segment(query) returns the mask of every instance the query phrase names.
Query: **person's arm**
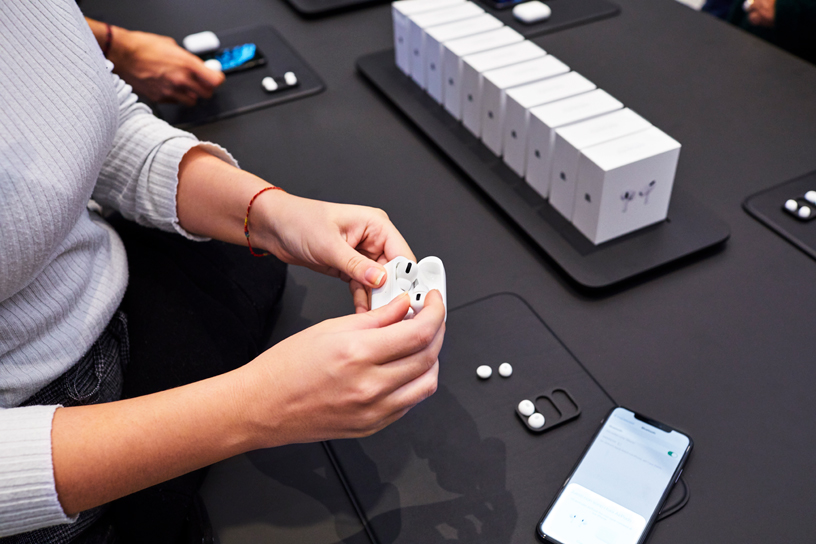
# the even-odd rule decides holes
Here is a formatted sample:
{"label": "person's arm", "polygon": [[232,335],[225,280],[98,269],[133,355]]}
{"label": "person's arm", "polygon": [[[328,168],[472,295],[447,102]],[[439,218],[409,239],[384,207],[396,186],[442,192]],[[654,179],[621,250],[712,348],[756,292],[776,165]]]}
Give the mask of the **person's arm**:
{"label": "person's arm", "polygon": [[444,334],[444,308],[439,293],[430,293],[424,309],[412,320],[401,321],[410,306],[406,295],[377,310],[323,322],[281,342],[244,367],[224,375],[149,396],[106,404],[56,409],[53,422],[52,439],[54,474],[59,500],[65,512],[70,515],[251,449],[289,444],[368,435],[390,424],[436,390],[439,354]]}
{"label": "person's arm", "polygon": [[202,60],[179,46],[172,38],[144,32],[132,31],[111,25],[110,41],[107,24],[85,17],[87,22],[95,38],[103,50],[109,45],[108,58],[114,65],[114,72],[132,87],[137,94],[153,101],[166,102],[178,102],[189,106],[194,104],[200,98],[209,99],[215,90],[225,79],[224,74],[207,68]]}

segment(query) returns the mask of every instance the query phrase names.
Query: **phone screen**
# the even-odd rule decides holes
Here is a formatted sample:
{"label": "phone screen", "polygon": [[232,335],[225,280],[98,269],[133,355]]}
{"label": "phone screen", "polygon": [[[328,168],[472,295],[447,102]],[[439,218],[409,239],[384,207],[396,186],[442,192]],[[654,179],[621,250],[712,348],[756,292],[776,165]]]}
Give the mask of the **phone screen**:
{"label": "phone screen", "polygon": [[623,408],[616,408],[611,413],[553,505],[539,525],[539,534],[562,544],[637,544],[643,537],[649,523],[660,506],[677,470],[689,451],[691,442],[687,436],[675,430],[666,431],[636,418],[635,413]]}
{"label": "phone screen", "polygon": [[247,43],[199,56],[204,60],[215,59],[220,62],[222,71],[226,74],[260,66],[265,64],[266,60],[263,54],[254,43]]}

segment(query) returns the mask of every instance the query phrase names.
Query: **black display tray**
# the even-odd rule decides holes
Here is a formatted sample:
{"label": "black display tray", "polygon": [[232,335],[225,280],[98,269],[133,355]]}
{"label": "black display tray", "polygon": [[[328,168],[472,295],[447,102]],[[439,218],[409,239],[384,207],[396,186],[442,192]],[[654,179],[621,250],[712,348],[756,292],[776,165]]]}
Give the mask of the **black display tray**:
{"label": "black display tray", "polygon": [[[182,128],[207,123],[319,93],[325,88],[321,79],[298,55],[273,28],[266,26],[255,26],[220,32],[216,32],[223,48],[254,42],[267,58],[267,63],[263,66],[227,75],[225,82],[217,89],[211,99],[199,102],[196,106],[192,107],[170,104],[159,104],[153,107],[157,115],[171,124]],[[293,71],[298,79],[298,86],[271,94],[264,91],[261,85],[262,79],[267,76],[282,77],[286,71]]]}
{"label": "black display tray", "polygon": [[811,257],[816,259],[816,221],[803,222],[793,217],[783,210],[783,205],[786,200],[800,198],[808,191],[816,189],[816,171],[767,189],[748,197],[743,204],[744,209],[751,215]]}
{"label": "black display tray", "polygon": [[[487,11],[502,21],[505,25],[509,26],[525,36],[530,37],[549,33],[617,15],[620,11],[620,7],[607,0],[550,0],[547,4],[552,8],[552,15],[547,21],[531,24],[524,24],[514,18],[511,9],[496,9],[490,1],[474,0]],[[391,0],[287,0],[294,9],[303,15],[311,17],[327,15],[336,12],[374,4],[384,3]]]}
{"label": "black display tray", "polygon": [[[444,544],[451,540],[473,544],[536,543],[535,526],[610,409],[616,404],[538,315],[516,294],[497,294],[449,311],[445,344],[439,357],[439,390],[392,425],[370,437],[353,440],[335,440],[326,446],[374,544]],[[581,408],[580,416],[542,434],[529,431],[514,411],[519,402],[559,388],[567,390]],[[510,378],[501,378],[495,370],[503,361],[512,364],[514,371]],[[480,380],[475,369],[484,363],[495,369],[492,378]],[[539,405],[547,418],[558,416]]]}
{"label": "black display tray", "polygon": [[357,68],[370,81],[438,146],[574,281],[586,288],[604,288],[645,273],[726,241],[730,234],[728,226],[681,189],[684,181],[678,177],[673,193],[667,220],[611,241],[595,246],[543,199],[525,182],[395,66],[393,49],[359,58]]}

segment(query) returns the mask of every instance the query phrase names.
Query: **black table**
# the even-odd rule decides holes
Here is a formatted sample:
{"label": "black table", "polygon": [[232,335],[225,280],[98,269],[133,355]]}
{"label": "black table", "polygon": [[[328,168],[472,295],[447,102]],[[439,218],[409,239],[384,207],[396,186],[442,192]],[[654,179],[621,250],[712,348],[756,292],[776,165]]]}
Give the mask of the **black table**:
{"label": "black table", "polygon": [[[689,431],[697,448],[685,475],[693,496],[685,510],[657,526],[652,543],[811,541],[816,495],[812,490],[816,428],[810,421],[816,407],[812,308],[816,293],[816,267],[811,259],[745,213],[740,206],[747,195],[816,169],[816,68],[721,22],[669,0],[617,0],[623,10],[619,16],[534,40],[684,144],[679,167],[688,183],[685,187],[730,225],[732,236],[724,250],[601,296],[576,291],[501,212],[354,71],[355,58],[391,45],[390,7],[383,5],[314,21],[299,18],[283,0],[243,0],[239,2],[143,0],[113,3],[85,0],[86,13],[118,25],[176,36],[204,29],[220,30],[261,23],[273,24],[325,81],[328,90],[317,96],[197,128],[195,134],[227,146],[245,168],[302,196],[383,207],[420,255],[439,255],[446,265],[452,307],[500,291],[516,292],[529,302],[618,402]],[[354,531],[354,518],[342,506],[341,492],[316,444],[309,448],[322,483],[295,489],[285,477],[259,480],[257,457],[242,456],[216,466],[204,490],[222,542],[334,542]],[[346,289],[336,281],[293,269],[278,337],[351,309]],[[403,206],[407,194],[426,203],[418,213]]]}

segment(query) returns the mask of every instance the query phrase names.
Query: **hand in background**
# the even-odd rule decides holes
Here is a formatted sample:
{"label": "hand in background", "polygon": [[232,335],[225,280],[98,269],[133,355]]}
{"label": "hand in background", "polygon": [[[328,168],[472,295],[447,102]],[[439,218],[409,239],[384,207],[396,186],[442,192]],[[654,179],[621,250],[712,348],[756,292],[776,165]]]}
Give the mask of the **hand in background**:
{"label": "hand in background", "polygon": [[[225,78],[224,74],[207,68],[202,60],[179,46],[172,38],[144,32],[131,31],[118,27],[112,27],[112,38],[108,58],[114,63],[114,72],[133,87],[134,92],[141,97],[158,102],[176,102],[189,106],[194,105],[199,98],[208,99]],[[100,45],[103,49],[107,40],[107,27],[104,23],[85,18]]]}
{"label": "hand in background", "polygon": [[746,10],[748,19],[750,23],[756,26],[773,27],[775,20],[775,0],[749,0],[746,4]]}

